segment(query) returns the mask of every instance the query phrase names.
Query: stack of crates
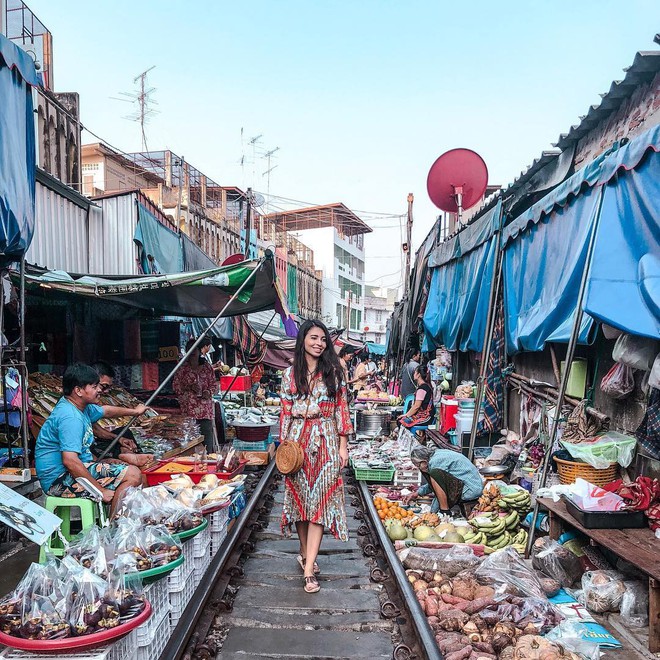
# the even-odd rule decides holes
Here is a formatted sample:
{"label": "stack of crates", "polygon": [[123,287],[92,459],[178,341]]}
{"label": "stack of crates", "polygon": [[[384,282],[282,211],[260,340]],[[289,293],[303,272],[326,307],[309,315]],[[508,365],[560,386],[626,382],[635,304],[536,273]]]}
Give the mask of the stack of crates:
{"label": "stack of crates", "polygon": [[[185,544],[184,547],[184,555],[185,559],[183,563],[168,575],[167,580],[168,596],[170,606],[169,619],[170,629],[175,628],[182,614],[189,602],[195,590],[196,586],[194,580],[194,558],[186,554]],[[164,636],[168,637],[169,633]]]}
{"label": "stack of crates", "polygon": [[187,559],[192,558],[194,569],[193,574],[195,586],[199,584],[210,563],[211,556],[210,552],[211,534],[208,527],[193,538],[184,542],[183,548],[183,552]]}
{"label": "stack of crates", "polygon": [[210,516],[208,530],[210,534],[210,539],[211,543],[210,548],[210,558],[216,555],[227,534],[227,525],[229,521],[229,508],[228,506],[214,512]]}
{"label": "stack of crates", "polygon": [[137,644],[135,660],[158,660],[164,650],[170,635],[170,621],[167,609],[159,615],[160,619],[152,616],[153,623],[151,627],[151,636],[148,638],[137,639]]}
{"label": "stack of crates", "polygon": [[134,647],[136,647],[136,660],[157,660],[162,652],[162,647],[160,637],[169,635],[169,615],[170,609],[168,585],[167,579],[164,578],[145,586],[144,590],[145,596],[152,606],[152,614],[149,620],[137,628],[134,632]]}
{"label": "stack of crates", "polygon": [[[73,650],[70,652],[46,653],[42,653],[5,648],[0,651],[0,659],[5,660],[53,660],[54,657],[66,658],[68,660],[137,660],[138,656],[135,646],[135,631],[133,631],[126,636],[113,644],[88,650]],[[151,656],[157,659],[160,656]]]}

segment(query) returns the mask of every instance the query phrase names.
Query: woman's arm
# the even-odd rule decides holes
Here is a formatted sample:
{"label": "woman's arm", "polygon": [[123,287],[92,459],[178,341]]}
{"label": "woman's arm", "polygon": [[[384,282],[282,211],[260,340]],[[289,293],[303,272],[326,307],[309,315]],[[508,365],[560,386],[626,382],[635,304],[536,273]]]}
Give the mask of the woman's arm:
{"label": "woman's arm", "polygon": [[291,415],[293,402],[293,398],[291,390],[291,371],[287,370],[282,376],[281,389],[280,393],[281,397],[280,428],[280,441],[285,441],[288,437],[289,428],[291,423]]}

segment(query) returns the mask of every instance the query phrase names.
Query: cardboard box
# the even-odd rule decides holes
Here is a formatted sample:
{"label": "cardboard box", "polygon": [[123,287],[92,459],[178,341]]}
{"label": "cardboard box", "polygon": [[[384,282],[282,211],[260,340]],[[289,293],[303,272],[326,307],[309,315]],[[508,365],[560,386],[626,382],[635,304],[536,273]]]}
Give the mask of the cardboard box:
{"label": "cardboard box", "polygon": [[243,451],[237,452],[237,454],[241,460],[247,460],[249,465],[268,465],[275,455],[275,446],[273,442],[267,451]]}

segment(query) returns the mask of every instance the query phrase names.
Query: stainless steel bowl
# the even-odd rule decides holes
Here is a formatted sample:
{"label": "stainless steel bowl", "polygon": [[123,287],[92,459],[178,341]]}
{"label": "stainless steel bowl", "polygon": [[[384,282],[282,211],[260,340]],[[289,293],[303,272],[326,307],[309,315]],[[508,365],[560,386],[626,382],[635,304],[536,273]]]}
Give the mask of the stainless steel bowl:
{"label": "stainless steel bowl", "polygon": [[507,465],[496,465],[492,466],[486,466],[479,469],[480,473],[485,476],[502,475],[507,474],[512,471],[512,467]]}

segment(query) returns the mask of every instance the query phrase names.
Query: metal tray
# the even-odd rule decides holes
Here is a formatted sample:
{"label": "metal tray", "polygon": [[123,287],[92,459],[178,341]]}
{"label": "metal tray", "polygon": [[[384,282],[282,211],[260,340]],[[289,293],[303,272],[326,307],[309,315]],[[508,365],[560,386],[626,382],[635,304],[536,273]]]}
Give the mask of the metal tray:
{"label": "metal tray", "polygon": [[643,512],[637,511],[593,512],[583,510],[566,497],[564,499],[567,511],[586,529],[612,529],[635,528],[643,528],[647,526],[646,518]]}

